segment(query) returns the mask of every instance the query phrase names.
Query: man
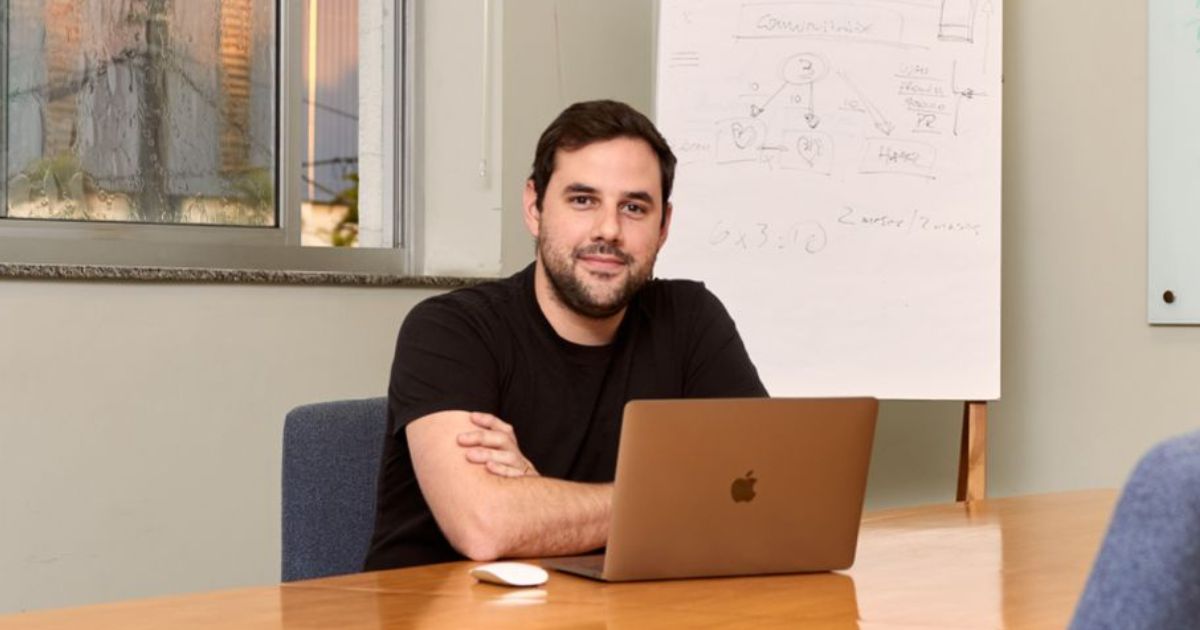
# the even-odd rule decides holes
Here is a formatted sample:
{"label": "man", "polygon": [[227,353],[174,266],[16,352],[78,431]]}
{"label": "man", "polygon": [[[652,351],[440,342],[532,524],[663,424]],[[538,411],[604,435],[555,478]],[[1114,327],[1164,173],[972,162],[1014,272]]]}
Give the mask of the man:
{"label": "man", "polygon": [[635,399],[766,396],[765,391],[731,319],[719,301],[698,282],[651,280],[655,258],[667,237],[673,214],[669,201],[676,159],[660,134],[644,116],[622,103],[600,101],[575,104],[563,112],[542,135],[524,194],[524,219],[536,242],[536,262],[512,277],[428,299],[412,310],[400,330],[389,390],[389,433],[381,470],[376,528],[365,568],[371,570],[453,560],[569,555],[597,549],[606,545],[620,424],[625,402]]}

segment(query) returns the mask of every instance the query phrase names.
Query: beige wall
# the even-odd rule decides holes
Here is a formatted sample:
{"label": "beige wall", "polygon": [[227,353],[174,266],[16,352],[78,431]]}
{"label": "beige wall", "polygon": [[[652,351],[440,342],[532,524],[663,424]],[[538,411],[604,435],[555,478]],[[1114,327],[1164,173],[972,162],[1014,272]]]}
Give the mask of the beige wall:
{"label": "beige wall", "polygon": [[997,492],[1012,493],[1121,483],[1139,454],[1157,439],[1199,427],[1200,392],[1194,384],[1200,367],[1200,328],[1154,328],[1146,324],[1146,3],[1109,0],[1038,2],[1031,0],[1012,0],[1007,7],[1004,168],[1004,401],[997,406],[992,444]]}
{"label": "beige wall", "polygon": [[502,232],[504,272],[511,273],[526,265],[533,257],[532,240],[521,218],[522,190],[530,173],[536,142],[541,132],[564,107],[578,101],[602,98],[621,100],[649,113],[652,109],[653,3],[645,0],[519,0],[504,3],[504,53],[503,92],[505,98],[503,140],[504,178],[502,194],[505,214]]}
{"label": "beige wall", "polygon": [[[502,85],[498,77],[503,67],[500,30],[502,14],[488,14],[491,25],[485,37],[483,2],[479,0],[444,0],[420,2],[418,26],[419,77],[415,90],[423,104],[420,112],[421,146],[418,152],[420,183],[422,274],[487,278],[501,273],[501,240],[496,235],[502,228],[502,170],[500,144],[502,136]],[[486,115],[483,91],[484,76],[492,77]],[[487,164],[486,172],[481,176],[481,164]]]}
{"label": "beige wall", "polygon": [[[278,576],[279,439],[284,411],[303,402],[382,394],[396,328],[407,310],[429,292],[389,289],[0,282],[0,612],[276,581]],[[1122,0],[1009,0],[1006,7],[1004,329],[1004,400],[993,406],[991,450],[994,495],[1120,484],[1140,452],[1162,437],[1198,426],[1192,410],[1200,401],[1193,377],[1200,362],[1200,329],[1148,327],[1145,322],[1145,24],[1143,4]],[[959,406],[952,403],[886,403],[876,445],[869,499],[872,506],[944,500],[953,496]],[[524,177],[537,131],[558,107],[537,91],[522,93],[505,79],[505,204],[513,202],[511,182]],[[542,22],[505,13],[510,40],[545,47]],[[505,267],[529,260],[517,225],[506,218]],[[301,342],[304,331],[328,327],[332,321],[344,324],[325,342]],[[533,9],[523,1],[506,3],[506,11]],[[507,69],[521,57],[505,51]],[[532,122],[518,124],[523,110]]]}
{"label": "beige wall", "polygon": [[[431,292],[411,290],[0,281],[0,544],[0,612],[278,581],[281,442],[283,415],[295,405],[338,398],[377,396],[384,392],[396,331],[407,309]],[[324,331],[318,339],[305,338],[311,331]]]}

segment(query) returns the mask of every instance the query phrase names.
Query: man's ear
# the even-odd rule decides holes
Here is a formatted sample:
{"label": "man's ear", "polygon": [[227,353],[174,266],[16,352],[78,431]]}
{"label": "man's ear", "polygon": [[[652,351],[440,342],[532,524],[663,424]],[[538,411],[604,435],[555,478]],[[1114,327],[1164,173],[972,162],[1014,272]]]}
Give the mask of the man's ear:
{"label": "man's ear", "polygon": [[673,205],[669,202],[664,206],[663,213],[663,217],[658,244],[659,249],[664,245],[668,235],[673,214]]}
{"label": "man's ear", "polygon": [[533,179],[531,178],[527,180],[523,193],[523,218],[528,230],[535,239],[539,237],[541,217],[541,211],[537,205],[537,194]]}

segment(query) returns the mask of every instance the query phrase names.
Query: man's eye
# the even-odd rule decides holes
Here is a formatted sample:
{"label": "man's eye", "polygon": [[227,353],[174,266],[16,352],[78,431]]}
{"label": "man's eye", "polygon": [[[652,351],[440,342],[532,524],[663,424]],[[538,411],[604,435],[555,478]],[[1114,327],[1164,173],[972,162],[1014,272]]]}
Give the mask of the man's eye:
{"label": "man's eye", "polygon": [[636,204],[626,204],[625,211],[631,214],[642,215],[647,214],[647,209],[640,205]]}
{"label": "man's eye", "polygon": [[591,197],[583,196],[573,196],[568,198],[569,203],[579,206],[583,206],[590,205],[592,201]]}

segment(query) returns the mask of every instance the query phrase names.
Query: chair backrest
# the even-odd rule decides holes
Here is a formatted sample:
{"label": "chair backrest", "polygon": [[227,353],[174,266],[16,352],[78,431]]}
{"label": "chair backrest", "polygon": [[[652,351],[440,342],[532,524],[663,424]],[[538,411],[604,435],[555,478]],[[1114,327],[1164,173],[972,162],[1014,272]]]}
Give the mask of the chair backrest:
{"label": "chair backrest", "polygon": [[1125,487],[1072,622],[1071,629],[1195,628],[1200,624],[1200,431],[1160,443],[1142,458]]}
{"label": "chair backrest", "polygon": [[282,503],[282,580],[286,582],[361,571],[374,527],[377,480],[387,424],[386,397],[362,400],[342,401],[301,406],[290,412],[285,419],[283,442]]}

